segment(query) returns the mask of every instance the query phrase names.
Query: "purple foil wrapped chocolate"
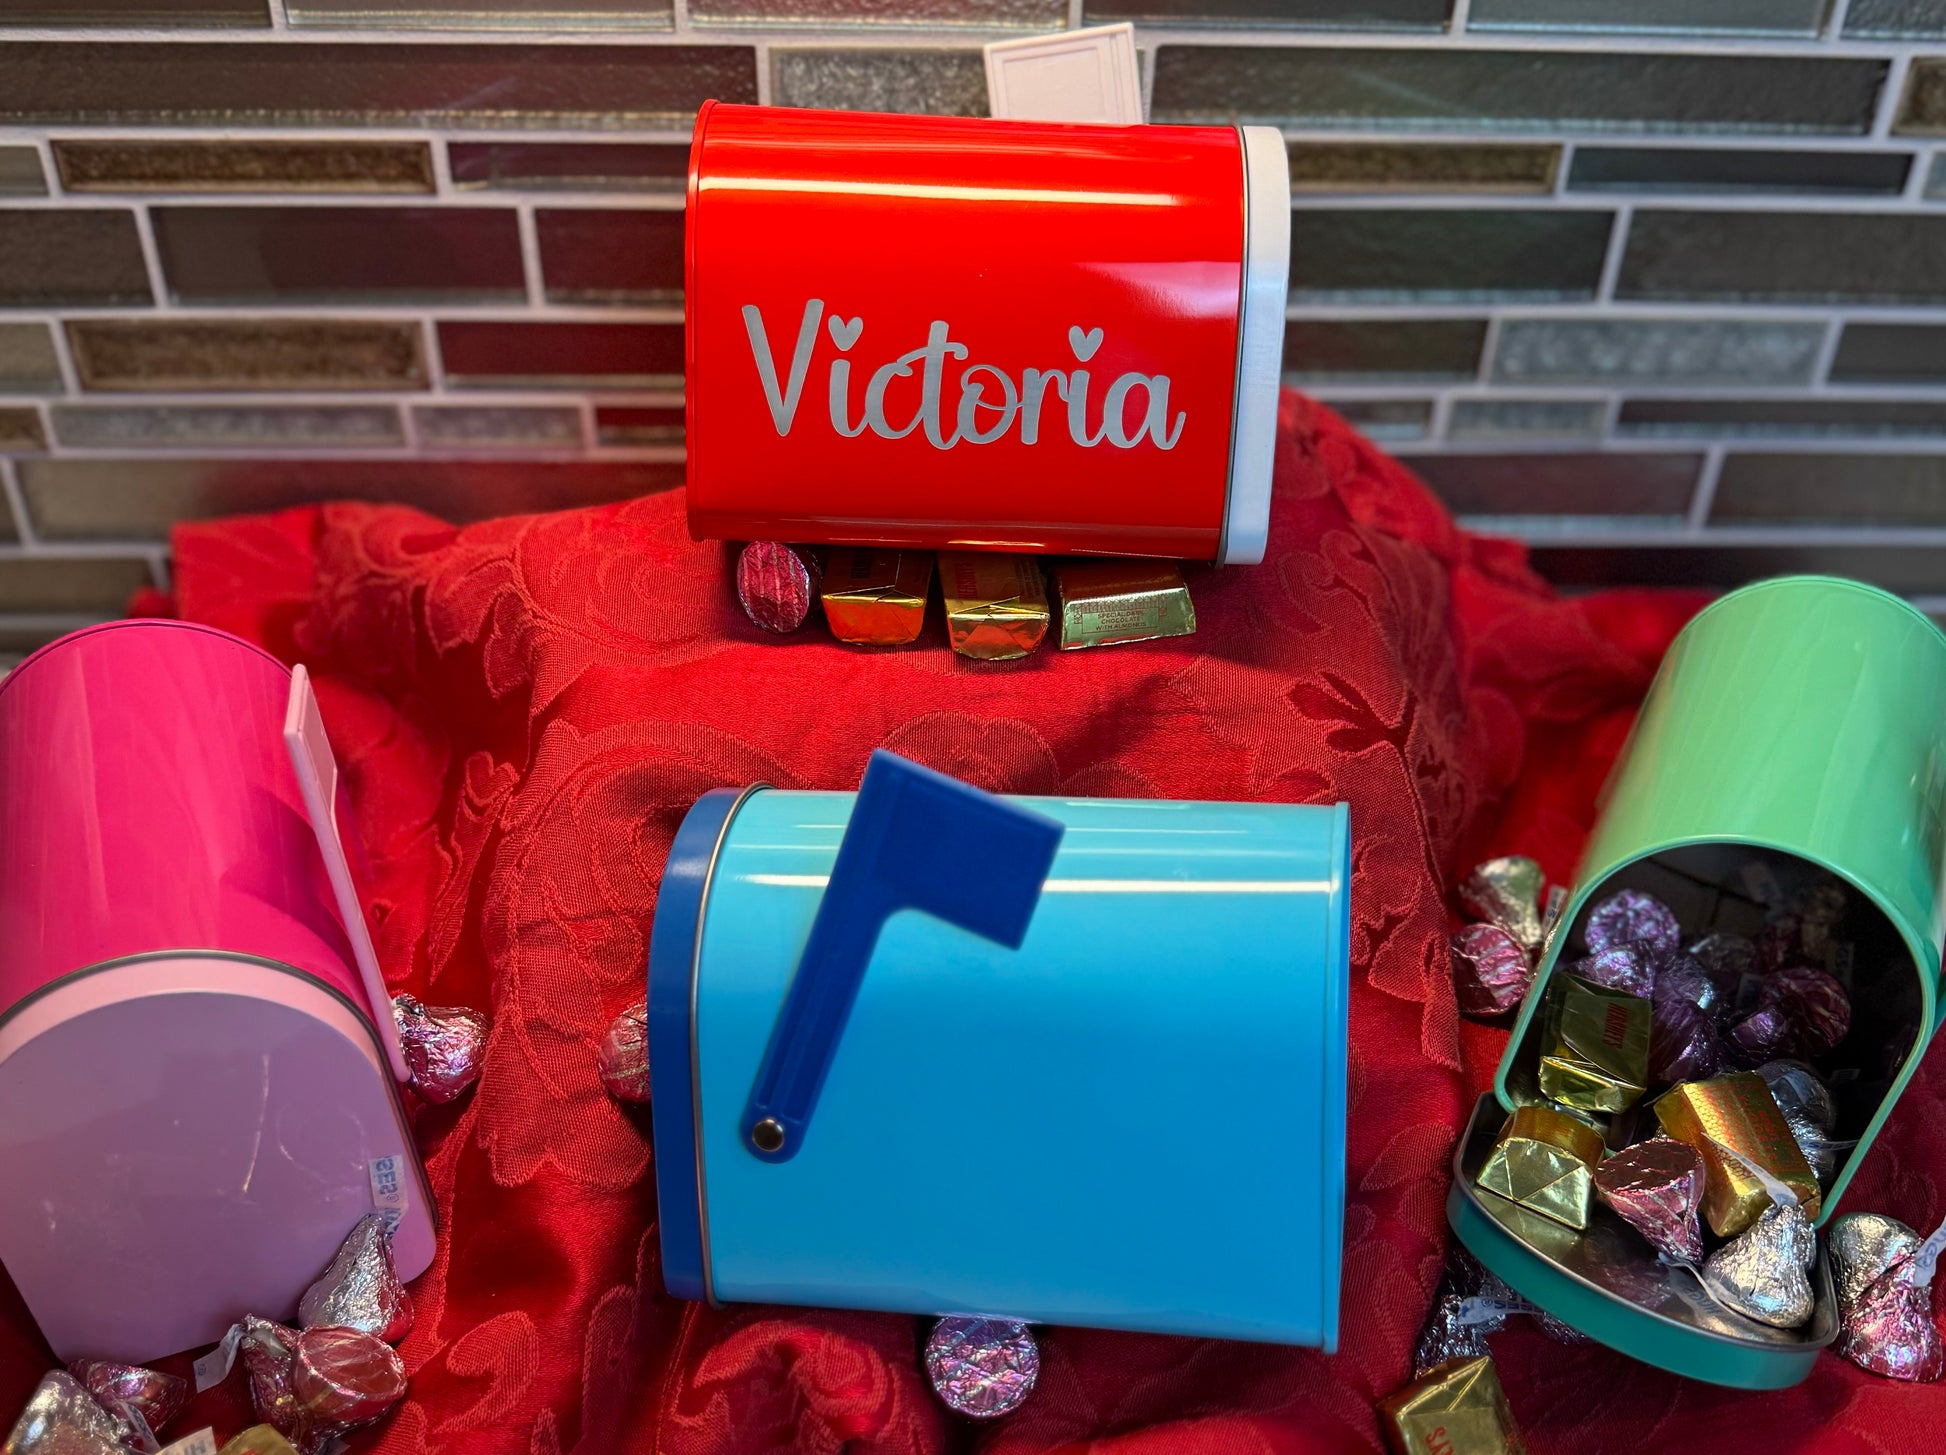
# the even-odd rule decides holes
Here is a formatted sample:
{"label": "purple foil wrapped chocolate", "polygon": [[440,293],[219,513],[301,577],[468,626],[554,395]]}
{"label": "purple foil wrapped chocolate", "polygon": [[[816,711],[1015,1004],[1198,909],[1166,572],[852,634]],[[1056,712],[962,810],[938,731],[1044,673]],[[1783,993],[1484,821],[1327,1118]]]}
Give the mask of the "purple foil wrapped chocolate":
{"label": "purple foil wrapped chocolate", "polygon": [[1544,885],[1544,876],[1536,860],[1514,856],[1492,859],[1477,867],[1458,887],[1461,904],[1473,915],[1506,931],[1516,942],[1529,951],[1539,948],[1542,936],[1540,901]]}
{"label": "purple foil wrapped chocolate", "polygon": [[743,547],[737,559],[736,580],[738,599],[747,617],[757,626],[774,634],[788,634],[804,624],[819,601],[822,572],[816,555],[808,549],[770,541],[752,541]]}
{"label": "purple foil wrapped chocolate", "polygon": [[395,1344],[405,1337],[414,1323],[411,1298],[397,1276],[389,1233],[384,1218],[373,1213],[359,1220],[320,1278],[311,1285],[300,1301],[300,1323],[306,1329],[324,1326],[348,1327]]}
{"label": "purple foil wrapped chocolate", "polygon": [[1946,1356],[1932,1308],[1932,1285],[1936,1263],[1946,1237],[1945,1226],[1915,1249],[1894,1254],[1886,1267],[1847,1304],[1841,1302],[1841,1329],[1837,1352],[1864,1370],[1897,1379],[1930,1382],[1946,1374]]}
{"label": "purple foil wrapped chocolate", "polygon": [[45,1374],[0,1447],[4,1455],[119,1455],[124,1449],[121,1427],[72,1374],[58,1370]]}
{"label": "purple foil wrapped chocolate", "polygon": [[1689,946],[1686,952],[1702,966],[1715,986],[1718,994],[1718,1015],[1727,1014],[1735,1005],[1744,976],[1755,975],[1757,967],[1757,956],[1755,944],[1745,936],[1720,931],[1704,937]]}
{"label": "purple foil wrapped chocolate", "polygon": [[1652,1082],[1670,1085],[1711,1078],[1719,1069],[1723,1056],[1718,1030],[1713,1016],[1684,999],[1655,999],[1651,1003],[1649,1073]]}
{"label": "purple foil wrapped chocolate", "polygon": [[188,1396],[188,1385],[182,1378],[145,1367],[84,1358],[71,1361],[69,1371],[111,1416],[125,1428],[124,1440],[139,1445],[144,1435],[152,1436],[164,1428],[179,1412]]}
{"label": "purple foil wrapped chocolate", "polygon": [[597,1051],[598,1071],[603,1084],[612,1097],[628,1103],[646,1103],[652,1100],[647,1039],[647,1009],[645,998],[628,1007],[611,1022]]}
{"label": "purple foil wrapped chocolate", "polygon": [[487,1043],[488,1021],[482,1013],[463,1007],[427,1006],[409,994],[394,996],[394,1013],[414,1087],[430,1103],[448,1103],[458,1098],[479,1077]]}
{"label": "purple foil wrapped chocolate", "polygon": [[1465,927],[1451,939],[1450,947],[1455,988],[1461,1011],[1478,1016],[1501,1015],[1517,1007],[1534,979],[1535,968],[1526,950],[1508,933],[1495,924],[1476,924]]}
{"label": "purple foil wrapped chocolate", "polygon": [[1642,998],[1652,996],[1654,979],[1649,956],[1641,947],[1630,945],[1617,945],[1598,951],[1574,963],[1570,970],[1586,981]]}
{"label": "purple foil wrapped chocolate", "polygon": [[1723,1038],[1724,1051],[1735,1065],[1751,1068],[1771,1060],[1792,1055],[1797,1042],[1797,1027],[1782,1007],[1774,1006],[1760,1008],[1730,1027]]}
{"label": "purple foil wrapped chocolate", "polygon": [[1665,953],[1679,949],[1681,936],[1675,915],[1664,903],[1645,893],[1623,889],[1603,900],[1590,911],[1583,935],[1589,949],[1596,954],[1615,946],[1635,944],[1645,946],[1654,953]]}
{"label": "purple foil wrapped chocolate", "polygon": [[1793,966],[1778,970],[1764,979],[1758,1009],[1780,1008],[1794,1026],[1793,1050],[1784,1053],[1802,1059],[1814,1059],[1836,1048],[1849,1031],[1851,1019],[1850,998],[1834,978],[1823,971],[1806,966]]}
{"label": "purple foil wrapped chocolate", "polygon": [[1714,1012],[1719,1004],[1718,988],[1702,963],[1687,952],[1677,950],[1656,957],[1652,963],[1653,985],[1652,996],[1656,1001],[1681,1000],[1705,1012]]}
{"label": "purple foil wrapped chocolate", "polygon": [[1783,913],[1770,916],[1756,938],[1759,971],[1767,974],[1802,961],[1805,955],[1802,920],[1794,914]]}
{"label": "purple foil wrapped chocolate", "polygon": [[1647,1239],[1658,1251],[1690,1263],[1699,1263],[1705,1256],[1699,1212],[1705,1184],[1705,1165],[1699,1152],[1684,1143],[1659,1135],[1606,1157],[1595,1173],[1595,1186],[1601,1200]]}
{"label": "purple foil wrapped chocolate", "polygon": [[931,1384],[941,1401],[957,1413],[976,1419],[998,1418],[1014,1411],[1028,1398],[1038,1377],[1041,1362],[1037,1342],[1026,1324],[1009,1320],[948,1316],[935,1324],[924,1349],[924,1361]]}

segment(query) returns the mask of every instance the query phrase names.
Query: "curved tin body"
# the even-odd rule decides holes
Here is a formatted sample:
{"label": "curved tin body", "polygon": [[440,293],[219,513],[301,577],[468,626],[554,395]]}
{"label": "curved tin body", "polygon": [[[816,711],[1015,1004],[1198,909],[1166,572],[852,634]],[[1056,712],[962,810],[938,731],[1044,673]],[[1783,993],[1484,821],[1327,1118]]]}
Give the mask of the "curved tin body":
{"label": "curved tin body", "polygon": [[1272,128],[1110,127],[810,111],[705,104],[692,147],[686,231],[686,356],[689,526],[696,537],[1259,561],[1266,532],[1289,252],[1289,182],[1282,137]]}
{"label": "curved tin body", "polygon": [[355,960],[282,734],[292,673],[262,650],[218,630],[172,621],[121,621],[75,633],[37,652],[0,683],[0,1180],[35,1195],[0,1199],[0,1254],[57,1354],[145,1360],[214,1340],[243,1311],[283,1318],[388,1177],[400,1185],[396,1259],[408,1279],[431,1262],[432,1211],[393,1079],[391,1004],[373,1004]]}
{"label": "curved tin body", "polygon": [[1065,837],[1018,952],[907,910],[887,922],[836,1053],[812,1133],[791,1161],[762,1161],[739,1140],[739,1120],[845,828],[853,795],[757,790],[702,799],[679,833],[658,906],[650,966],[650,1043],[664,1277],[679,1296],[934,1313],[970,1311],[1037,1321],[1333,1346],[1342,1244],[1349,850],[1346,809],[1306,806],[1037,798],[1018,801],[1065,824]]}

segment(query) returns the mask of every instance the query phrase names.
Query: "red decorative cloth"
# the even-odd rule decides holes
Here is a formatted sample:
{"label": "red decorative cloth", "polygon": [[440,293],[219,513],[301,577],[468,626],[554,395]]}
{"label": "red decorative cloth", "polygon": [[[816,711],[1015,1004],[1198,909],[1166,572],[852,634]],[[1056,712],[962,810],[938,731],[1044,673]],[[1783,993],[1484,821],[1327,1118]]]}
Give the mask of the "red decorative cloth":
{"label": "red decorative cloth", "polygon": [[[1424,487],[1325,409],[1285,398],[1269,554],[1263,566],[1192,574],[1200,631],[1192,638],[989,665],[955,658],[935,621],[911,649],[863,650],[760,633],[737,610],[728,552],[687,539],[680,496],[453,528],[401,507],[331,506],[181,528],[174,539],[179,609],[310,664],[375,868],[381,957],[397,990],[493,1012],[485,1072],[472,1098],[417,1114],[442,1230],[436,1264],[416,1283],[408,1401],[356,1447],[391,1452],[855,1452],[1271,1452],[1376,1448],[1373,1402],[1399,1386],[1448,1241],[1442,1206],[1454,1138],[1505,1037],[1457,1018],[1446,953],[1452,873],[1491,853],[1531,852],[1557,880],[1570,877],[1600,781],[1664,647],[1698,600],[1641,592],[1562,600],[1530,572],[1520,547],[1461,533]],[[1044,1332],[1041,1385],[1020,1414],[989,1430],[960,1424],[931,1399],[917,1357],[924,1321],[904,1316],[679,1304],[660,1287],[648,1118],[612,1103],[596,1078],[596,1045],[610,1018],[639,994],[659,869],[680,817],[706,788],[752,782],[848,789],[878,745],[998,791],[1351,803],[1355,860],[1343,1338],[1339,1353],[1059,1329]],[[1830,1356],[1794,1391],[1748,1395],[1685,1382],[1594,1346],[1563,1347],[1516,1327],[1495,1339],[1502,1375],[1534,1451],[1936,1450],[1946,1438],[1946,1393],[1873,1379]],[[1850,1200],[1927,1227],[1940,1217],[1946,1129],[1937,1059],[1890,1123]],[[31,1326],[16,1306],[0,1335],[15,1396],[36,1379]],[[248,1423],[239,1380],[199,1399],[175,1429]]]}

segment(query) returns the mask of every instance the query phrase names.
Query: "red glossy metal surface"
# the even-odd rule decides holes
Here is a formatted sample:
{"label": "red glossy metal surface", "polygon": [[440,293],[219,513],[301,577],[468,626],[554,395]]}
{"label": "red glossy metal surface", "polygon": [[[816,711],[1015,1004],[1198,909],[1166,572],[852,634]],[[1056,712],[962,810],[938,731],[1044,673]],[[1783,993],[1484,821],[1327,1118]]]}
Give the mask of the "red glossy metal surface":
{"label": "red glossy metal surface", "polygon": [[692,153],[687,232],[688,513],[694,536],[922,547],[1215,557],[1222,537],[1234,415],[1245,242],[1245,164],[1234,128],[1113,128],[710,105],[699,116]]}

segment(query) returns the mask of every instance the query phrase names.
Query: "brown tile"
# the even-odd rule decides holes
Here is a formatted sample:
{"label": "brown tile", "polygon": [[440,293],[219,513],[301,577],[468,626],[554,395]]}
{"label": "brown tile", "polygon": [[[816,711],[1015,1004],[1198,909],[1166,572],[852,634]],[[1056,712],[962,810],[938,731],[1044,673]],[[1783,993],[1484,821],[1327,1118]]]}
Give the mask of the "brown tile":
{"label": "brown tile", "polygon": [[292,24],[379,28],[507,28],[592,29],[597,28],[670,30],[674,21],[670,0],[543,0],[286,0]]}
{"label": "brown tile", "polygon": [[420,444],[429,449],[550,449],[577,448],[584,443],[581,412],[574,407],[498,405],[420,405],[412,413]]}
{"label": "brown tile", "polygon": [[696,25],[772,26],[802,28],[853,26],[947,28],[967,26],[982,28],[1061,29],[1067,24],[1067,0],[691,0],[688,13]]}
{"label": "brown tile", "polygon": [[30,408],[0,407],[0,453],[45,450],[46,441],[38,412]]}
{"label": "brown tile", "polygon": [[1476,376],[1486,332],[1485,319],[1297,319],[1286,324],[1282,367],[1290,377],[1303,381],[1373,379],[1400,381],[1468,379]]}
{"label": "brown tile", "polygon": [[756,101],[755,51],[747,46],[631,46],[531,44],[171,43],[165,65],[157,63],[153,46],[62,41],[0,45],[0,123],[266,125],[582,126],[602,130],[686,123],[703,100]]}
{"label": "brown tile", "polygon": [[605,406],[597,408],[595,415],[597,443],[613,446],[657,446],[683,443],[685,436],[685,412],[681,405],[664,407],[642,406]]}
{"label": "brown tile", "polygon": [[35,148],[24,146],[0,146],[0,195],[37,196],[46,195],[46,184],[39,155]]}
{"label": "brown tile", "polygon": [[684,213],[680,211],[643,211],[612,209],[538,210],[536,221],[546,296],[550,301],[580,303],[679,301],[684,285]]}
{"label": "brown tile", "polygon": [[64,446],[131,450],[232,448],[323,447],[380,448],[404,443],[397,409],[390,405],[238,404],[215,405],[55,405],[51,412],[55,434]]}
{"label": "brown tile", "polygon": [[1946,380],[1946,326],[1919,324],[1885,324],[1852,322],[1845,325],[1829,374],[1833,382],[1935,384]]}
{"label": "brown tile", "polygon": [[1558,146],[1511,144],[1478,145],[1320,142],[1308,140],[1291,143],[1289,155],[1293,191],[1343,193],[1551,193],[1562,152]]}
{"label": "brown tile", "polygon": [[62,383],[50,329],[42,323],[0,323],[0,390],[17,393],[47,393],[60,391]]}
{"label": "brown tile", "polygon": [[1563,586],[1586,587],[1641,584],[1724,588],[1779,575],[1824,574],[1863,580],[1895,592],[1911,594],[1946,594],[1946,553],[1933,546],[1858,546],[1810,536],[1801,544],[1727,547],[1703,542],[1692,544],[1677,537],[1649,548],[1590,545],[1555,546],[1540,544],[1530,547],[1530,561],[1545,576]]}
{"label": "brown tile", "polygon": [[214,207],[157,207],[152,214],[157,247],[172,296],[185,302],[524,301],[525,289],[516,218],[510,209],[411,207]]}
{"label": "brown tile", "polygon": [[1088,0],[1085,11],[1087,25],[1126,20],[1176,26],[1278,26],[1371,29],[1438,29],[1445,25],[1449,11],[1449,0],[1215,0]]}
{"label": "brown tile", "polygon": [[1601,453],[1414,456],[1410,464],[1458,515],[1647,517],[1681,517],[1687,511],[1703,457],[1689,454],[1605,452]]}
{"label": "brown tile", "polygon": [[84,613],[106,617],[123,614],[132,594],[153,582],[147,561],[141,557],[72,559],[40,557],[16,558],[0,562],[0,611],[40,614]]}
{"label": "brown tile", "polygon": [[679,193],[686,189],[689,153],[687,144],[464,142],[447,143],[449,170],[457,190],[585,190]]}
{"label": "brown tile", "polygon": [[1293,297],[1324,301],[1484,301],[1502,299],[1545,301],[1593,299],[1599,281],[1614,217],[1611,213],[1550,208],[1358,208],[1304,207],[1292,213],[1289,286]]}
{"label": "brown tile", "polygon": [[132,213],[124,210],[0,210],[0,306],[105,305],[148,304],[153,300]]}
{"label": "brown tile", "polygon": [[685,359],[682,324],[511,322],[448,320],[437,325],[445,376],[456,385],[532,385],[572,387],[679,388]]}
{"label": "brown tile", "polygon": [[1946,215],[1878,212],[1777,212],[1638,209],[1634,214],[1614,295],[1626,299],[1813,302],[1891,302],[1934,303],[1946,301]]}
{"label": "brown tile", "polygon": [[61,26],[116,25],[125,26],[223,26],[268,27],[270,20],[265,0],[0,0],[0,25]]}
{"label": "brown tile", "polygon": [[1915,57],[1911,63],[1907,84],[1892,130],[1897,134],[1916,135],[1946,135],[1946,57],[1938,56]]}
{"label": "brown tile", "polygon": [[20,483],[36,530],[45,540],[164,539],[175,521],[268,510],[309,502],[355,498],[411,505],[453,521],[603,503],[678,488],[685,472],[681,463],[426,460],[226,459],[38,459],[19,462]]}
{"label": "brown tile", "polygon": [[1824,436],[1869,437],[1946,435],[1946,401],[1914,401],[1829,398],[1820,400],[1801,398],[1751,399],[1701,397],[1629,399],[1623,402],[1617,422],[1617,433],[1644,436],[1677,437],[1767,436]]}
{"label": "brown tile", "polygon": [[1712,524],[1937,527],[1946,524],[1946,456],[1851,453],[1818,454],[1796,449],[1788,453],[1736,452],[1726,457],[1709,517]]}
{"label": "brown tile", "polygon": [[418,325],[412,323],[344,320],[260,319],[174,321],[170,319],[72,321],[67,332],[83,388],[106,390],[230,389],[235,390],[328,389],[391,389],[424,387],[426,376]]}
{"label": "brown tile", "polygon": [[418,142],[195,141],[67,140],[53,142],[54,157],[64,188],[71,192],[165,193],[170,192],[432,193],[435,189],[429,145]]}

